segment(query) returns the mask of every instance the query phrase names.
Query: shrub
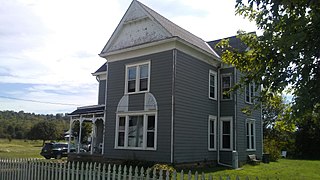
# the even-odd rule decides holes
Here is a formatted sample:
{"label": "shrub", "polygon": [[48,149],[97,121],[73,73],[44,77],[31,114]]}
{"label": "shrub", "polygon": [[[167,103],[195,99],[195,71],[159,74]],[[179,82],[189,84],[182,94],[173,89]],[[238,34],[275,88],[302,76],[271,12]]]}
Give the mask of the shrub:
{"label": "shrub", "polygon": [[277,161],[281,156],[280,152],[281,150],[280,143],[273,139],[265,139],[264,142],[264,152],[270,154],[270,161]]}

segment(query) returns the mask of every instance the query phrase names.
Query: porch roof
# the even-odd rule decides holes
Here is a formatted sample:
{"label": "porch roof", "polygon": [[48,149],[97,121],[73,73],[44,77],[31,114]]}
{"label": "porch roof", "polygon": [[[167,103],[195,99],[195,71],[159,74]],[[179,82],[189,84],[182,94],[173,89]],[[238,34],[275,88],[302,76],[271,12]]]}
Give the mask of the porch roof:
{"label": "porch roof", "polygon": [[73,116],[86,114],[90,114],[103,113],[105,108],[105,105],[96,105],[92,106],[88,106],[78,107],[76,110],[69,114],[69,116]]}

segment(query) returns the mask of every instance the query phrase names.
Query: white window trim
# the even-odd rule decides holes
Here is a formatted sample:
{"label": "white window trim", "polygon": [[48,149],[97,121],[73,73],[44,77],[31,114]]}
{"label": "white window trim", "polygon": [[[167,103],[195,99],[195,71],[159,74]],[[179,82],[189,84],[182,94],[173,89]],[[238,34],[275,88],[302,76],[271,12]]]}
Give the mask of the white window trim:
{"label": "white window trim", "polygon": [[[216,151],[217,139],[217,117],[212,115],[209,115],[208,124],[208,150],[211,151]],[[210,145],[211,136],[210,138],[211,133],[210,135],[211,126],[210,128],[211,124],[211,121],[215,122],[214,123],[214,148],[211,148]]]}
{"label": "white window trim", "polygon": [[[254,83],[250,83],[246,85],[245,86],[245,90],[244,94],[245,98],[244,96],[245,102],[245,103],[250,104],[254,104],[254,99],[253,99],[255,95],[255,85]],[[247,101],[247,97],[246,99],[247,93],[246,95],[247,91],[247,86],[249,86],[249,101]],[[251,91],[251,89],[252,91],[251,86],[253,86],[253,94]],[[253,96],[250,95],[252,94]]]}
{"label": "white window trim", "polygon": [[228,99],[223,99],[223,80],[222,82],[223,77],[230,77],[230,90],[232,86],[232,74],[230,73],[227,74],[221,74],[221,82],[220,80],[221,84],[221,101],[228,101],[233,99],[233,94],[234,93],[230,92],[230,98]]}
{"label": "white window trim", "polygon": [[[216,100],[217,100],[217,95],[218,97],[217,92],[217,72],[212,70],[209,70],[209,74],[208,78],[209,76],[208,85],[208,95],[209,99]],[[214,92],[215,96],[214,98],[210,96],[210,76],[213,75],[214,75]]]}
{"label": "white window trim", "polygon": [[[157,113],[153,111],[149,112],[140,112],[122,113],[118,113],[116,119],[115,141],[114,149],[121,149],[140,150],[149,150],[153,151],[157,150],[157,123]],[[140,116],[138,115],[143,116],[143,123],[144,127],[143,128],[143,143],[142,147],[129,147],[128,144],[128,140],[129,116]],[[154,145],[154,148],[147,147],[147,120],[148,122],[147,116],[150,115],[154,115],[155,117]],[[125,117],[125,133],[124,146],[118,146],[119,125],[119,117]]]}
{"label": "white window trim", "polygon": [[[254,143],[253,141],[254,148],[252,149],[250,148],[246,150],[249,151],[256,151],[256,120],[254,119],[246,119],[245,129],[246,128],[247,128],[247,123],[252,124],[253,124],[253,129],[254,133],[253,131]],[[249,139],[249,147],[252,147],[251,137]],[[249,136],[251,136],[251,132],[251,128],[249,128]],[[246,144],[247,142],[247,129],[246,130]]]}
{"label": "white window trim", "polygon": [[[221,117],[220,120],[220,150],[225,151],[232,151],[233,147],[233,117],[231,116],[224,116],[226,117]],[[223,127],[222,125],[224,121],[229,121],[230,123],[230,147],[229,149],[223,148],[223,137],[222,130],[223,132]]]}
{"label": "white window trim", "polygon": [[[127,64],[125,68],[126,68],[125,71],[125,94],[133,94],[149,92],[150,90],[150,77],[151,65],[150,61],[143,61],[145,62],[141,62],[132,64]],[[140,69],[138,67],[141,65],[145,65],[143,64],[148,64],[148,83],[147,90],[143,91],[139,91],[140,83]],[[135,92],[128,92],[128,68],[130,68],[131,67],[136,67],[136,77]]]}

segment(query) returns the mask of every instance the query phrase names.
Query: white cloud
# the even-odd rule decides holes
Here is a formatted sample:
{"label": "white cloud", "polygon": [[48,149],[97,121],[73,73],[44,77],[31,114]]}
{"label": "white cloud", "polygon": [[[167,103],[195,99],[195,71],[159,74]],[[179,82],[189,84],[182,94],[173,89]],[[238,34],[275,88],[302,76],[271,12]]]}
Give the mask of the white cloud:
{"label": "white cloud", "polygon": [[[106,61],[98,56],[98,55],[115,29],[132,0],[116,0],[112,1],[102,0],[94,0],[90,1],[82,0],[9,0],[0,0],[0,83],[10,83],[23,84],[27,87],[9,90],[4,92],[0,90],[4,95],[24,99],[31,99],[48,102],[54,102],[85,105],[96,104],[97,100],[97,82],[91,74]],[[238,29],[253,31],[256,27],[239,17],[234,17],[234,1],[190,0],[140,0],[145,4],[182,27],[205,40],[212,40],[234,35]],[[43,104],[11,100],[0,98],[0,109],[22,110],[41,113],[69,112],[76,107]]]}

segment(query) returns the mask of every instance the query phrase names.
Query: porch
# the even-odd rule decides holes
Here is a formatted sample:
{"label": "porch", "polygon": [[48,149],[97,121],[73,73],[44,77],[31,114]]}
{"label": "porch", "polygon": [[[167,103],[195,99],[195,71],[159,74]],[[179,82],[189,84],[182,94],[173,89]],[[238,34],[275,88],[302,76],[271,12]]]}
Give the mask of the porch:
{"label": "porch", "polygon": [[68,149],[68,153],[82,154],[91,155],[100,155],[104,154],[104,137],[105,115],[105,105],[94,105],[92,106],[87,106],[79,107],[69,115],[70,117],[70,124],[68,140],[69,144]]}

